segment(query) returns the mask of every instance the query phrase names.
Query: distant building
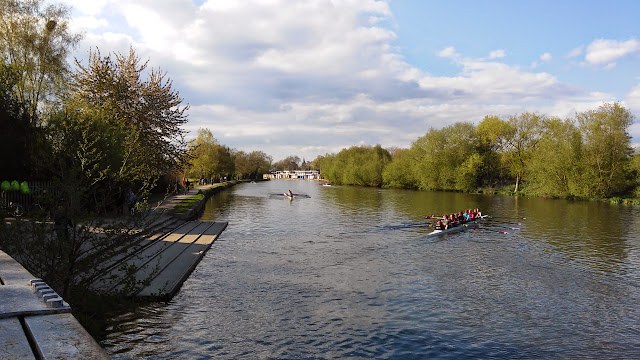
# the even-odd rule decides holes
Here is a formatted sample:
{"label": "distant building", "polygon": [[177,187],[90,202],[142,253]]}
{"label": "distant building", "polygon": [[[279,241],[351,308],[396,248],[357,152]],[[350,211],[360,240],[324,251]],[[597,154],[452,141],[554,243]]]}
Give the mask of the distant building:
{"label": "distant building", "polygon": [[318,170],[300,170],[290,171],[286,170],[284,171],[276,170],[272,170],[268,174],[264,174],[264,178],[273,179],[300,179],[307,180],[320,179]]}

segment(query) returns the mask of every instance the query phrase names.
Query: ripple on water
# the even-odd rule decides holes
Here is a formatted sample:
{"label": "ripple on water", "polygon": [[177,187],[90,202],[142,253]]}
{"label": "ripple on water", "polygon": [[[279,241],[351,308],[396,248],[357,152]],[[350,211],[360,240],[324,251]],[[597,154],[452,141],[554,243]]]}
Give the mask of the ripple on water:
{"label": "ripple on water", "polygon": [[[211,200],[205,212],[207,219],[231,223],[172,301],[141,307],[134,312],[112,317],[114,324],[103,344],[115,358],[321,358],[637,358],[639,354],[640,274],[640,222],[633,210],[605,207],[598,204],[502,197],[354,188],[325,188],[310,182],[273,182],[237,187]],[[501,216],[472,231],[425,240],[426,228],[414,225],[423,220],[425,213],[439,213],[475,205]],[[280,187],[309,194],[311,198],[292,202],[266,198],[266,194],[281,191]],[[601,227],[619,219],[627,223],[616,232],[602,231]]]}

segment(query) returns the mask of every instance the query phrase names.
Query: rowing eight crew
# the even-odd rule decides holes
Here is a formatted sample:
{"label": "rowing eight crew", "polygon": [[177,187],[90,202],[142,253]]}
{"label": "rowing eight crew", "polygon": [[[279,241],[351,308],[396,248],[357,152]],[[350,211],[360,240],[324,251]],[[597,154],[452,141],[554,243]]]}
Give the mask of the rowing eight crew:
{"label": "rowing eight crew", "polygon": [[435,230],[446,230],[473,220],[482,216],[481,211],[477,208],[475,209],[470,209],[459,212],[456,214],[443,215],[442,219],[438,220],[435,225]]}

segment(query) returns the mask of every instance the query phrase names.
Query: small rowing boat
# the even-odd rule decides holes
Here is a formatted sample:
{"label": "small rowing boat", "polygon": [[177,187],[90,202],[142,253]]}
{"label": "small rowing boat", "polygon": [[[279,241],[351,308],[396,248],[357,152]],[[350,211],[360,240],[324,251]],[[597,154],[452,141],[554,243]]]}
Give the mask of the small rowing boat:
{"label": "small rowing boat", "polygon": [[429,237],[437,236],[449,233],[454,233],[463,231],[469,228],[470,227],[476,227],[479,225],[479,221],[485,220],[488,216],[489,215],[484,215],[477,218],[473,220],[473,221],[444,230],[435,230],[432,232],[427,234],[426,236]]}

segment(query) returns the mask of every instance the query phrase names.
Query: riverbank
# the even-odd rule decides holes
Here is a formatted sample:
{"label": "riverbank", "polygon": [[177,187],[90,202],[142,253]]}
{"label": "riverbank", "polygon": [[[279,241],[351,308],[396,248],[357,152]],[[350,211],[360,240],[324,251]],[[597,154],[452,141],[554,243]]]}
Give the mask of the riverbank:
{"label": "riverbank", "polygon": [[[99,258],[81,275],[75,274],[79,283],[70,284],[68,300],[72,305],[73,313],[83,326],[93,337],[100,339],[107,325],[105,314],[116,309],[129,309],[157,299],[166,300],[175,294],[217,238],[226,227],[226,223],[194,222],[207,199],[224,190],[236,185],[238,181],[227,182],[200,186],[190,189],[188,193],[178,193],[150,200],[150,209],[143,212],[143,216],[120,215],[116,217],[102,217],[76,225],[78,239],[85,239],[97,235],[102,238],[115,235],[99,234],[110,226],[114,226],[125,237],[124,241],[113,241],[114,246],[122,249],[117,251],[91,250],[94,241],[88,240],[83,246],[90,246],[76,259],[72,260],[75,266],[85,266],[87,259],[91,257]],[[118,296],[106,295],[102,290],[107,287],[117,289]],[[138,283],[136,286],[147,285],[132,292],[127,286]],[[99,286],[92,285],[106,276],[110,279]],[[55,256],[40,249],[44,259]],[[40,226],[44,229],[53,225],[40,222]],[[20,223],[29,225],[29,219],[19,219]],[[63,271],[69,267],[61,262],[59,269]],[[7,229],[17,221],[7,222]],[[29,226],[23,227],[23,231],[29,231]],[[57,273],[56,278],[65,277]],[[158,264],[150,261],[155,258]],[[62,287],[56,291],[62,292]],[[193,202],[193,198],[199,199]]]}
{"label": "riverbank", "polygon": [[203,185],[190,189],[189,194],[179,195],[174,195],[173,200],[168,206],[173,214],[177,217],[183,220],[191,220],[197,217],[198,213],[202,210],[205,203],[210,197],[239,183],[241,181],[233,180],[228,182]]}

